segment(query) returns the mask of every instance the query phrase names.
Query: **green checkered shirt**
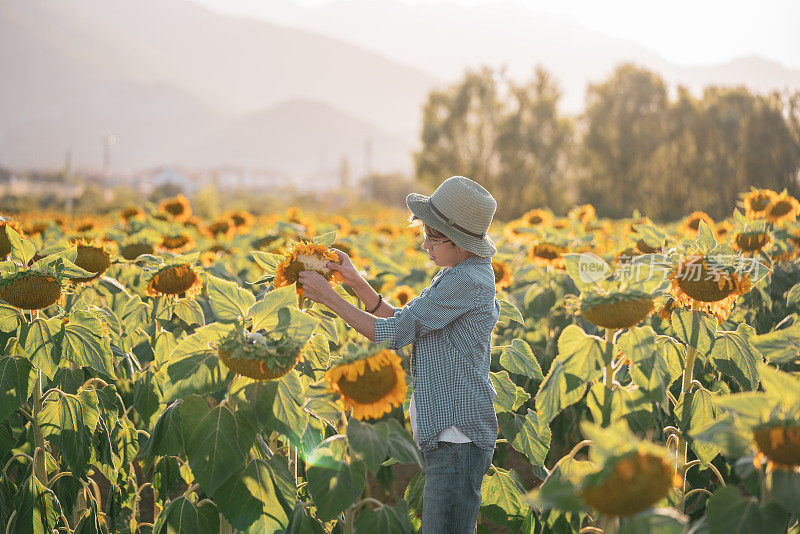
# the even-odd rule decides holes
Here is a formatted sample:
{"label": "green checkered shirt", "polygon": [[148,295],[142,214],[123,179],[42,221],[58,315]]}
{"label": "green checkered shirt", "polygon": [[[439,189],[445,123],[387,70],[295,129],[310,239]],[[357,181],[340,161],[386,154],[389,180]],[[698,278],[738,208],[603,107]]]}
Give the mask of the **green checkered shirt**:
{"label": "green checkered shirt", "polygon": [[471,256],[454,267],[441,269],[434,277],[430,286],[401,308],[395,308],[394,317],[376,319],[374,332],[376,342],[389,340],[392,351],[414,343],[410,360],[410,369],[414,382],[420,449],[431,450],[438,446],[437,435],[445,428],[455,426],[471,439],[478,447],[489,450],[495,447],[498,429],[493,403],[496,393],[489,377],[491,346],[491,334],[499,318],[500,306],[495,296],[495,280],[490,258]]}

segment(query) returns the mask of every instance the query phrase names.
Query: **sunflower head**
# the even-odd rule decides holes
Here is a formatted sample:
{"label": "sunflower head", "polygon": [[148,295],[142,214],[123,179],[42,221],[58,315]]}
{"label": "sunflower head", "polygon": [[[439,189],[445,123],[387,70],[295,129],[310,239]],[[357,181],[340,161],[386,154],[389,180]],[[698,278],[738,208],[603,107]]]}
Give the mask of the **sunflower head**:
{"label": "sunflower head", "polygon": [[153,297],[163,296],[176,297],[184,295],[188,298],[192,298],[198,295],[202,289],[202,280],[199,272],[187,263],[176,263],[162,267],[149,280],[145,290],[146,295]]}
{"label": "sunflower head", "polygon": [[231,220],[235,228],[235,232],[238,234],[247,234],[253,226],[255,222],[255,217],[249,212],[245,210],[232,210],[227,213],[227,217]]}
{"label": "sunflower head", "polygon": [[156,251],[153,243],[144,242],[136,242],[125,245],[120,249],[120,254],[125,260],[132,261],[144,254],[152,254]]}
{"label": "sunflower head", "polygon": [[361,420],[371,418],[376,419],[391,411],[393,407],[403,404],[406,394],[405,374],[402,368],[399,356],[391,351],[384,349],[365,357],[353,358],[346,358],[327,371],[325,376],[332,390],[341,396],[346,410],[352,407],[354,418]]}
{"label": "sunflower head", "polygon": [[496,259],[492,259],[492,267],[494,274],[496,291],[499,291],[510,286],[513,282],[513,274],[510,266],[504,261]]}
{"label": "sunflower head", "polygon": [[338,257],[335,252],[322,245],[301,242],[296,244],[286,253],[283,261],[277,266],[273,283],[276,288],[297,283],[297,293],[303,296],[302,285],[298,280],[299,273],[303,271],[316,271],[332,284],[343,281],[340,273],[327,268],[328,261],[338,262]]}
{"label": "sunflower head", "polygon": [[536,236],[537,235],[527,230],[531,228],[526,222],[520,219],[516,219],[506,224],[503,229],[503,235],[509,243],[520,245],[521,244],[528,244],[535,240]]}
{"label": "sunflower head", "polygon": [[521,216],[520,219],[524,224],[530,227],[539,226],[543,226],[551,223],[553,218],[549,212],[541,209],[532,209]]}
{"label": "sunflower head", "polygon": [[216,239],[230,239],[234,237],[237,231],[237,228],[232,218],[228,216],[225,216],[218,218],[206,226],[203,231],[209,238]]}
{"label": "sunflower head", "polygon": [[743,202],[746,217],[752,219],[763,218],[765,215],[765,210],[778,196],[775,191],[768,189],[751,189],[750,192],[744,195]]}
{"label": "sunflower head", "polygon": [[595,218],[596,211],[593,205],[589,204],[585,204],[583,205],[577,206],[571,210],[567,216],[571,219],[576,220],[584,224],[588,223],[590,221]]}
{"label": "sunflower head", "polygon": [[794,421],[787,422],[771,422],[761,425],[754,429],[754,439],[760,452],[770,460],[775,466],[792,469],[800,464],[800,422]]}
{"label": "sunflower head", "polygon": [[702,211],[695,211],[686,218],[682,224],[681,229],[687,234],[692,235],[696,235],[699,229],[700,221],[704,221],[709,227],[713,228],[715,224],[713,220],[709,215]]}
{"label": "sunflower head", "polygon": [[181,222],[187,219],[191,216],[192,212],[190,204],[187,198],[183,194],[178,194],[176,197],[162,201],[159,207],[159,213],[166,216],[167,220],[172,220],[177,222]]}
{"label": "sunflower head", "polygon": [[738,297],[751,289],[752,285],[749,278],[743,274],[735,272],[733,268],[710,261],[702,253],[687,256],[675,266],[668,276],[670,280],[669,290],[675,301],[675,305],[693,309],[712,314],[721,322],[726,320]]}
{"label": "sunflower head", "polygon": [[289,373],[300,360],[302,344],[285,335],[275,340],[264,332],[257,332],[253,333],[234,330],[220,342],[217,348],[219,358],[226,367],[238,374],[257,380],[270,380],[279,378]]}
{"label": "sunflower head", "polygon": [[565,261],[563,257],[568,251],[564,246],[549,242],[541,241],[542,242],[533,243],[528,250],[529,258],[533,264],[541,266],[551,266],[556,269],[565,269]]}
{"label": "sunflower head", "polygon": [[120,217],[123,221],[128,222],[131,220],[136,219],[141,220],[145,218],[145,213],[143,209],[139,207],[135,206],[129,206],[120,211]]}
{"label": "sunflower head", "polygon": [[794,222],[800,214],[800,202],[795,198],[791,196],[784,190],[772,200],[765,210],[765,216],[767,220],[777,226],[782,225],[786,222]]}
{"label": "sunflower head", "polygon": [[110,266],[112,262],[112,252],[109,244],[105,244],[99,241],[80,239],[76,242],[77,248],[77,254],[74,263],[79,267],[87,271],[95,274],[91,276],[74,278],[70,279],[74,283],[88,283],[100,277]]}
{"label": "sunflower head", "polygon": [[631,452],[612,462],[610,473],[607,468],[598,476],[588,476],[579,495],[590,505],[603,514],[611,516],[630,516],[649,508],[665,497],[673,486],[674,482],[673,467],[662,455],[641,448]]}
{"label": "sunflower head", "polygon": [[178,254],[192,249],[196,246],[196,242],[192,236],[185,232],[183,233],[167,235],[163,236],[159,248],[165,251]]}
{"label": "sunflower head", "polygon": [[760,229],[746,230],[734,234],[733,239],[734,248],[738,250],[744,254],[751,255],[755,254],[765,249],[772,241],[770,233],[764,228]]}
{"label": "sunflower head", "polygon": [[733,229],[733,225],[729,221],[725,220],[716,225],[716,227],[714,230],[715,236],[718,241],[725,240]]}
{"label": "sunflower head", "polygon": [[0,297],[9,304],[23,310],[37,310],[46,308],[57,302],[62,296],[60,280],[49,274],[32,270],[27,270],[16,273],[0,281]]}
{"label": "sunflower head", "polygon": [[412,286],[397,286],[392,293],[391,299],[396,301],[400,303],[400,306],[405,306],[412,299],[417,296],[417,293]]}
{"label": "sunflower head", "polygon": [[654,303],[652,296],[644,292],[633,290],[625,290],[627,291],[610,294],[591,293],[582,295],[581,300],[580,313],[588,321],[596,326],[608,329],[619,329],[633,327],[645,319],[653,309]]}

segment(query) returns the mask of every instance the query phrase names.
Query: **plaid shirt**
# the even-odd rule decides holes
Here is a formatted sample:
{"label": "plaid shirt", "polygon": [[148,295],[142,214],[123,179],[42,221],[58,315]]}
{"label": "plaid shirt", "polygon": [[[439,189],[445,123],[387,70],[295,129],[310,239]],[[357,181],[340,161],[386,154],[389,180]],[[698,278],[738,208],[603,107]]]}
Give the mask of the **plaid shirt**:
{"label": "plaid shirt", "polygon": [[498,432],[498,426],[493,404],[496,392],[489,378],[491,343],[491,333],[499,317],[500,306],[495,296],[495,280],[490,258],[471,256],[453,268],[444,268],[435,275],[430,286],[401,308],[395,308],[394,317],[376,319],[374,334],[377,342],[390,341],[389,349],[393,350],[414,343],[410,360],[410,369],[414,382],[414,393],[417,404],[417,418],[420,448],[428,451],[438,446],[438,433],[447,427],[456,426],[480,448],[489,450],[494,449]]}

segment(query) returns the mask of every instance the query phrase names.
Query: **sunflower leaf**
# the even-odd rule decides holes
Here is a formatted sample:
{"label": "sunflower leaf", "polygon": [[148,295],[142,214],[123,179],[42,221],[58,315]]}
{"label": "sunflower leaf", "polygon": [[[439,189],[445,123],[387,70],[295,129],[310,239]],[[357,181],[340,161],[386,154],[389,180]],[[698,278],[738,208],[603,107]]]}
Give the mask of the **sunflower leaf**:
{"label": "sunflower leaf", "polygon": [[249,291],[240,287],[236,284],[211,275],[207,275],[207,283],[206,287],[211,308],[214,313],[220,320],[225,321],[235,320],[246,317],[248,311],[255,302],[255,296]]}
{"label": "sunflower leaf", "polygon": [[514,339],[510,346],[505,346],[500,356],[500,365],[512,373],[520,374],[526,376],[535,380],[542,381],[544,377],[539,363],[528,343],[521,339]]}

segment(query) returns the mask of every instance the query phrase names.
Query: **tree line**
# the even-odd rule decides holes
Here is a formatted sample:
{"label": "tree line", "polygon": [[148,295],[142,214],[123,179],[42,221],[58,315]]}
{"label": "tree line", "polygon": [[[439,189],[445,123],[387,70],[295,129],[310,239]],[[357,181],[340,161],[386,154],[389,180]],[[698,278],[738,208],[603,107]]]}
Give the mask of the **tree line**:
{"label": "tree line", "polygon": [[784,190],[795,196],[800,192],[800,93],[775,92],[767,95],[754,94],[743,87],[708,87],[698,99],[682,86],[671,94],[662,78],[655,73],[630,64],[619,66],[609,79],[588,87],[584,112],[574,117],[559,111],[560,88],[548,72],[538,67],[530,81],[519,83],[508,78],[503,71],[486,67],[466,73],[462,81],[444,90],[431,92],[424,107],[420,149],[415,155],[416,178],[423,185],[434,189],[446,177],[458,174],[472,178],[487,187],[498,200],[497,218],[506,221],[534,207],[548,207],[561,214],[576,204],[592,203],[601,217],[629,217],[635,209],[656,220],[671,220],[699,209],[718,219],[729,216],[741,193],[752,187]]}

